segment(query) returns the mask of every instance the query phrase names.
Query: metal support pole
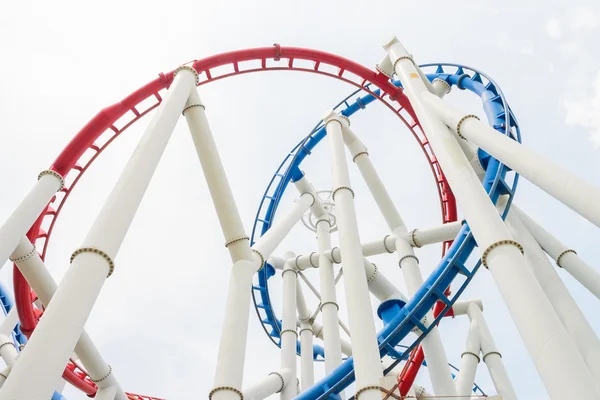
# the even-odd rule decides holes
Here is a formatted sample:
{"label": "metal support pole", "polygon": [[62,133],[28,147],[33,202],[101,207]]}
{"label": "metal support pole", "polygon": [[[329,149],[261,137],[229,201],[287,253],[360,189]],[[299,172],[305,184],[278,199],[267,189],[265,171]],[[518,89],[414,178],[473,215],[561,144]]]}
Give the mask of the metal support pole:
{"label": "metal support pole", "polygon": [[98,390],[94,398],[94,400],[114,400],[118,389],[114,386],[108,386],[110,387],[105,387]]}
{"label": "metal support pole", "polygon": [[312,318],[307,307],[305,298],[299,281],[296,279],[296,299],[300,331],[299,330],[301,345],[301,391],[303,391],[310,387],[314,384],[313,337],[314,333],[310,319]]}
{"label": "metal support pole", "polygon": [[54,295],[44,314],[0,393],[1,400],[24,398],[46,400],[51,397],[58,384],[65,365],[72,353],[106,278],[111,274],[114,267],[114,259],[122,242],[175,126],[180,113],[196,81],[197,73],[188,66],[178,69],[170,88],[105,204],[80,248],[73,253],[71,266]]}
{"label": "metal support pole", "polygon": [[229,251],[231,258],[234,263],[241,259],[251,260],[252,256],[249,244],[249,238],[246,234],[222,163],[205,112],[205,108],[200,99],[198,92],[195,88],[191,93],[183,113],[184,113],[204,174],[225,239],[225,246]]}
{"label": "metal support pole", "polygon": [[[292,265],[287,262],[282,273],[283,287],[282,291],[283,301],[283,305],[282,330],[280,334],[281,340],[281,368],[291,370],[291,384],[288,384],[280,393],[280,400],[288,400],[297,395],[297,388],[294,383],[297,381],[296,346],[298,335],[296,327],[297,315],[296,311],[297,301],[297,274]],[[294,257],[294,253],[286,253],[286,258],[290,258]]]}
{"label": "metal support pole", "polygon": [[458,400],[471,400],[473,393],[473,389],[477,366],[480,361],[480,345],[479,328],[477,324],[477,320],[471,320],[467,337],[465,350],[461,356],[460,369],[456,381],[456,392],[458,396],[464,396],[457,399]]}
{"label": "metal support pole", "polygon": [[521,242],[525,250],[525,257],[530,267],[570,336],[573,343],[586,363],[596,380],[600,382],[600,342],[596,334],[559,276],[557,272],[550,263],[546,255],[535,239],[521,221],[515,212],[511,209],[506,219],[508,225],[516,239]]}
{"label": "metal support pole", "polygon": [[[38,297],[44,307],[48,306],[58,287],[36,249],[26,236],[23,236],[17,247],[11,257],[27,281]],[[111,367],[104,360],[98,350],[85,330],[83,330],[75,347],[75,351],[85,368],[91,379],[96,382],[99,389],[111,387],[115,387],[117,391],[116,396],[116,400],[127,400],[127,396],[120,386]]]}
{"label": "metal support pole", "polygon": [[481,344],[482,359],[486,364],[495,386],[496,390],[501,396],[503,400],[516,400],[517,397],[502,361],[502,357],[497,348],[485,319],[481,310],[474,302],[468,306],[468,315],[471,322],[476,321],[479,332],[480,346]]}
{"label": "metal support pole", "polygon": [[554,260],[558,266],[564,269],[595,296],[600,300],[600,274],[578,256],[575,250],[569,248],[549,233],[514,204],[511,207],[511,213],[515,213],[547,254]]}
{"label": "metal support pole", "polygon": [[18,356],[18,353],[15,347],[15,345],[11,337],[7,335],[0,335],[0,356],[7,365],[12,368],[15,364]]}
{"label": "metal support pole", "polygon": [[215,375],[213,388],[209,394],[209,400],[241,400],[243,396],[241,391],[245,358],[250,305],[250,293],[252,285],[252,278],[259,266],[256,261],[238,260],[232,267],[225,310],[225,316],[219,344],[219,348],[215,370]]}
{"label": "metal support pole", "polygon": [[421,93],[421,97],[431,112],[438,116],[445,124],[455,130],[459,136],[481,148],[554,197],[600,228],[600,189],[583,180],[574,174],[548,160],[508,137],[500,134],[491,127],[474,117],[463,112],[444,101],[429,93]]}
{"label": "metal support pole", "polygon": [[277,220],[264,235],[260,237],[256,243],[252,247],[252,251],[259,255],[262,265],[270,256],[273,251],[301,218],[304,213],[311,205],[315,201],[315,197],[310,193],[304,193],[296,201],[291,211],[282,218]]}
{"label": "metal support pole", "polygon": [[[532,272],[528,269],[521,253],[522,246],[514,241],[449,129],[433,112],[425,101],[427,90],[414,67],[412,59],[395,37],[385,47],[417,116],[444,173],[467,220],[482,253],[483,265],[489,268],[495,280],[528,350],[551,397],[558,398],[600,398],[600,389],[573,344]],[[571,366],[565,370],[564,365]]]}
{"label": "metal support pole", "polygon": [[243,390],[243,398],[246,400],[262,400],[276,393],[281,393],[285,387],[289,386],[292,380],[291,377],[291,371],[288,369],[283,369],[279,371],[271,373],[260,381],[250,387]]}
{"label": "metal support pole", "polygon": [[59,174],[51,170],[45,170],[40,173],[38,177],[38,181],[0,228],[0,269],[4,264],[16,247],[21,237],[25,235],[37,218],[44,210],[48,203],[58,191],[62,189],[64,185],[64,180]]}
{"label": "metal support pole", "polygon": [[18,316],[17,308],[13,307],[8,313],[0,325],[0,335],[10,335],[19,321]]}
{"label": "metal support pole", "polygon": [[[413,248],[402,236],[407,233],[407,228],[382,181],[379,176],[369,156],[368,150],[356,135],[348,126],[343,126],[344,140],[360,172],[389,228],[396,237],[396,252],[399,258],[399,265],[402,269],[410,296],[413,296],[423,283],[422,275]],[[435,326],[424,340],[422,344],[435,393],[438,395],[451,396],[455,394],[455,388],[445,351],[438,330]]]}
{"label": "metal support pole", "polygon": [[354,194],[351,188],[343,141],[342,128],[349,122],[337,115],[333,111],[329,111],[323,118],[330,144],[334,187],[333,196],[336,205],[341,254],[344,261],[344,279],[353,351],[357,391],[365,389],[360,396],[362,400],[379,400],[381,395],[379,389],[375,389],[383,375],[379,355],[378,345],[366,278],[365,274],[354,204]]}

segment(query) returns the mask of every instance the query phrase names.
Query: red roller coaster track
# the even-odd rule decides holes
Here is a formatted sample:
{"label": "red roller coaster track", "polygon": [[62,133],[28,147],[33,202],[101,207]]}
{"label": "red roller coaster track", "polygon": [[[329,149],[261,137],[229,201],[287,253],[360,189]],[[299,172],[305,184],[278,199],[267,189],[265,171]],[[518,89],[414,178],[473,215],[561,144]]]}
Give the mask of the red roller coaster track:
{"label": "red roller coaster track", "polygon": [[[228,52],[188,63],[201,75],[199,86],[232,76],[264,71],[298,71],[320,74],[340,80],[362,89],[377,98],[393,111],[412,132],[425,154],[435,178],[441,204],[443,223],[456,221],[456,206],[454,197],[425,135],[421,129],[408,100],[400,88],[393,85],[387,76],[342,57],[321,51],[291,47],[282,47],[277,44],[273,46]],[[50,202],[28,233],[28,238],[41,250],[41,258],[45,257],[51,234],[58,216],[70,194],[87,169],[109,144],[125,130],[159,105],[162,100],[160,92],[168,88],[173,78],[173,70],[157,78],[134,92],[121,101],[102,110],[83,127],[68,144],[52,164],[51,168],[65,178],[66,185]],[[15,265],[14,272],[14,283],[16,303],[23,332],[29,336],[33,331],[43,312],[33,306],[31,288]],[[83,369],[73,362],[69,362],[63,375],[64,379],[91,397],[95,395],[97,388]],[[130,399],[154,399],[150,397],[128,394]],[[50,228],[45,232],[41,227],[43,223]],[[381,95],[375,93],[375,89],[381,89]],[[220,72],[228,68],[228,72]]]}

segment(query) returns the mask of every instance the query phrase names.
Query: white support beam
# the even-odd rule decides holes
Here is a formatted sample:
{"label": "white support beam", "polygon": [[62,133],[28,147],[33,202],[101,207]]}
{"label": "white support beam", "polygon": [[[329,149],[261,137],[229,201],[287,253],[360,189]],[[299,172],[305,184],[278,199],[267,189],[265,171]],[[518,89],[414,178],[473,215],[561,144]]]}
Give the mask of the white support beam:
{"label": "white support beam", "polygon": [[486,365],[492,378],[496,390],[501,396],[503,400],[516,400],[517,397],[506,370],[503,363],[501,354],[496,346],[486,321],[480,308],[474,302],[468,306],[468,315],[471,322],[475,321],[478,328],[482,356],[482,360]]}
{"label": "white support beam", "polygon": [[514,204],[511,207],[511,212],[515,213],[547,254],[555,261],[557,265],[565,270],[600,300],[600,274],[593,268],[579,257],[575,251],[569,248],[548,232]]}
{"label": "white support beam", "polygon": [[243,398],[246,400],[262,400],[276,393],[281,393],[292,381],[290,369],[283,369],[277,372],[273,372],[255,384],[243,390]]}
{"label": "white support beam", "polygon": [[351,187],[345,153],[342,130],[349,123],[332,111],[328,111],[323,118],[330,144],[333,181],[333,197],[336,208],[341,254],[344,261],[344,280],[352,343],[357,390],[365,389],[361,394],[361,400],[379,400],[381,395],[379,390],[366,388],[377,387],[383,375],[379,355],[378,344],[364,268],[354,204],[354,194]]}
{"label": "white support beam", "polygon": [[[280,334],[281,340],[281,369],[290,369],[291,375],[290,380],[295,383],[297,379],[296,346],[298,337],[296,326],[297,316],[296,310],[297,304],[297,273],[289,262],[285,264],[282,274],[283,286],[282,291],[283,301],[282,330]],[[280,400],[289,400],[297,395],[297,388],[295,384],[288,384],[280,393]],[[292,258],[295,254],[286,252],[286,258]]]}
{"label": "white support beam", "polygon": [[600,228],[600,189],[536,153],[509,137],[501,134],[491,127],[471,115],[460,110],[434,95],[424,92],[420,94],[427,107],[449,127],[466,140],[478,146],[545,191]]}
{"label": "white support beam", "polygon": [[[367,186],[390,230],[397,238],[395,248],[399,261],[399,265],[402,270],[410,296],[414,295],[424,282],[413,247],[403,236],[408,235],[408,230],[370,158],[367,148],[349,126],[343,125],[343,132],[344,141]],[[429,368],[430,377],[436,394],[447,396],[455,395],[455,388],[445,351],[437,327],[433,327],[422,343],[424,352]],[[376,295],[384,290],[394,286],[385,278],[377,280],[377,270],[374,275],[369,273],[370,288]],[[397,291],[388,298],[399,298],[406,301],[405,297]],[[389,299],[378,296],[381,301]],[[429,318],[433,319],[433,314],[429,313]],[[410,236],[414,242],[414,236]],[[386,251],[391,251],[386,247]]]}
{"label": "white support beam", "polygon": [[[57,289],[57,286],[48,269],[45,265],[38,252],[26,236],[23,236],[19,244],[11,256],[20,271],[38,297],[44,307],[48,306]],[[97,381],[97,386],[101,389],[111,387],[116,388],[116,400],[126,400],[127,396],[116,379],[115,374],[111,367],[105,361],[85,330],[83,330],[75,347],[75,352],[92,380]]]}
{"label": "white support beam", "polygon": [[0,228],[0,269],[3,266],[20,241],[21,237],[25,235],[41,213],[45,210],[46,206],[56,193],[62,189],[64,185],[64,180],[59,174],[51,170],[41,171],[38,177],[38,181]]}
{"label": "white support beam", "polygon": [[[482,259],[484,266],[489,268],[528,350],[551,397],[558,398],[600,398],[600,388],[577,351],[532,272],[528,269],[521,253],[521,246],[514,241],[460,147],[454,136],[430,106],[433,100],[443,101],[434,95],[430,95],[414,67],[412,58],[395,37],[385,47],[401,82],[441,167],[452,189],[479,246],[483,251]],[[432,101],[424,101],[430,96]],[[566,370],[563,365],[570,365]]]}
{"label": "white support beam", "polygon": [[[0,394],[0,400],[24,398],[32,400],[46,400],[51,397],[60,380],[66,362],[72,353],[106,278],[112,273],[115,258],[166,146],[185,103],[196,81],[197,73],[187,66],[177,70],[172,84],[117,182],[80,248],[73,253],[71,265],[26,346],[19,356],[19,361],[12,370]],[[21,232],[16,241],[21,239],[25,232]]]}
{"label": "white support beam", "polygon": [[506,222],[514,236],[523,246],[525,250],[525,256],[531,269],[538,280],[553,307],[585,362],[596,379],[600,382],[600,341],[593,329],[578,306],[544,252],[532,235],[521,221],[512,207],[506,218]]}
{"label": "white support beam", "polygon": [[460,397],[456,400],[472,400],[473,388],[478,364],[480,361],[480,337],[478,323],[474,318],[470,323],[469,329],[466,341],[465,351],[462,353],[459,372],[456,381],[456,391],[458,396],[463,396],[465,397]]}

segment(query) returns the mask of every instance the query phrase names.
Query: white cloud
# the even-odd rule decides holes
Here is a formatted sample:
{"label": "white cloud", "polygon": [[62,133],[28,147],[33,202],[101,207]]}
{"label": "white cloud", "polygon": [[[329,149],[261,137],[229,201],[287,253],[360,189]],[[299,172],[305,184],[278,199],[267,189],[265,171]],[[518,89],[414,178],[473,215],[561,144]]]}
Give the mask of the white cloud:
{"label": "white cloud", "polygon": [[567,111],[565,122],[568,124],[581,126],[590,130],[590,139],[595,149],[600,148],[600,71],[597,72],[594,84],[594,92],[592,97],[581,99],[577,101],[565,101],[564,105]]}
{"label": "white cloud", "polygon": [[570,13],[569,20],[569,26],[573,31],[582,30],[590,30],[594,29],[598,26],[599,22],[598,18],[593,11],[586,7],[577,7]]}
{"label": "white cloud", "polygon": [[562,36],[562,29],[561,24],[559,19],[555,17],[551,17],[546,23],[546,30],[549,36],[553,38],[561,38]]}

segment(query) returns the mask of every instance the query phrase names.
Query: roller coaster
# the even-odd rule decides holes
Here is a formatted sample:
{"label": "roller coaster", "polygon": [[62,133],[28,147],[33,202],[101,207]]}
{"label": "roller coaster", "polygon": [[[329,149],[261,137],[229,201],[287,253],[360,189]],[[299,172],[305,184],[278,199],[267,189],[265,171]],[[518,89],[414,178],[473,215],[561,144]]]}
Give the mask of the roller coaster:
{"label": "roller coaster", "polygon": [[[1,286],[0,299],[6,318],[0,323],[0,356],[7,366],[0,374],[0,399],[63,399],[62,388],[66,382],[94,399],[157,399],[124,391],[116,371],[105,361],[84,328],[105,281],[119,268],[116,256],[181,113],[186,119],[232,262],[229,285],[212,390],[206,395],[213,400],[262,399],[277,395],[286,400],[353,399],[517,399],[519,389],[512,384],[483,312],[482,300],[460,298],[476,274],[491,274],[551,399],[600,398],[600,341],[550,262],[569,273],[596,297],[600,297],[600,274],[513,203],[520,175],[600,227],[600,190],[522,145],[520,125],[497,82],[483,72],[463,65],[447,63],[418,64],[396,37],[384,45],[382,61],[371,69],[336,55],[316,50],[275,45],[220,54],[187,63],[154,79],[122,100],[101,110],[75,135],[0,228],[0,259],[14,262],[13,291]],[[209,108],[199,98],[203,86],[229,77],[271,71],[294,71],[323,75],[349,84],[356,89],[321,117],[311,131],[286,154],[262,195],[250,235],[246,233],[208,122]],[[442,218],[439,226],[409,229],[373,164],[361,133],[350,128],[353,115],[369,110],[372,103],[382,103],[412,133],[430,167],[437,188]],[[44,262],[57,219],[81,177],[110,144],[130,127],[151,114],[151,119],[138,145],[80,247],[71,254],[69,270],[59,284],[55,282]],[[268,339],[281,350],[281,365],[262,380],[249,384],[243,382],[247,332],[252,304]],[[387,225],[377,241],[361,242],[348,160],[356,166]],[[449,363],[439,329],[444,317],[460,318],[468,327],[464,351],[453,349],[461,360],[458,368]],[[332,187],[315,188],[304,168],[323,139],[328,142]],[[315,251],[300,255],[280,245],[298,223],[316,235]],[[451,92],[460,90],[479,97],[486,121],[453,105]],[[442,254],[438,265],[425,278],[419,264],[419,247],[442,243]],[[485,389],[474,383],[479,362],[484,362],[495,385]],[[400,268],[407,290],[404,294],[384,272]],[[425,387],[416,382],[417,373],[425,367],[431,384]],[[368,258],[385,254],[389,264],[377,266]],[[289,196],[297,198],[283,213],[277,210]],[[325,376],[315,378],[315,363],[324,363]],[[348,313],[348,325],[340,318],[342,302]],[[316,283],[305,270],[318,270]],[[344,299],[338,299],[337,284],[344,288]],[[377,333],[375,319],[384,327]],[[283,305],[279,316],[275,302]]]}

